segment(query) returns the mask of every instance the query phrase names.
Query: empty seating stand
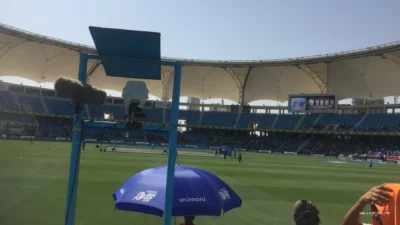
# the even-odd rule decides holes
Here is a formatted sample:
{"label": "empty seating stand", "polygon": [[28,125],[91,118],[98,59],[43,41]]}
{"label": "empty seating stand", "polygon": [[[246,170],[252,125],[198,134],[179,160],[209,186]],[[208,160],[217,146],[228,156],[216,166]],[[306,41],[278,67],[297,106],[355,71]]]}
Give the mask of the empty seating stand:
{"label": "empty seating stand", "polygon": [[203,113],[202,121],[201,125],[206,126],[225,127],[234,127],[237,117],[238,113],[234,112],[221,112],[209,111]]}
{"label": "empty seating stand", "polygon": [[374,113],[372,114],[368,114],[361,124],[360,124],[358,128],[359,128],[366,131],[374,131],[379,130],[383,128],[386,128],[386,130],[397,130],[398,132],[400,125],[400,115],[398,114],[390,114],[378,113]]}
{"label": "empty seating stand", "polygon": [[21,105],[25,104],[29,105],[32,111],[33,112],[38,113],[42,113],[42,114],[46,113],[45,109],[39,96],[35,96],[25,95],[19,94],[21,95],[17,95],[19,102]]}
{"label": "empty seating stand", "polygon": [[7,91],[0,91],[0,109],[14,110],[17,111],[19,110],[18,107],[10,93]]}
{"label": "empty seating stand", "polygon": [[66,116],[73,116],[74,112],[74,103],[71,99],[51,98],[43,98],[47,108],[50,114],[54,114]]}
{"label": "empty seating stand", "polygon": [[[200,111],[188,110],[180,110],[179,113],[179,119],[186,120],[186,125],[198,125],[198,124],[200,117]],[[171,112],[169,109],[167,114],[168,116]]]}
{"label": "empty seating stand", "polygon": [[254,117],[255,120],[258,121],[259,121],[258,126],[258,128],[263,129],[271,129],[273,124],[275,120],[277,115],[271,114],[255,114]]}
{"label": "empty seating stand", "polygon": [[301,124],[300,125],[299,129],[301,130],[305,130],[310,129],[314,126],[313,125],[316,121],[319,115],[320,114],[306,114]]}
{"label": "empty seating stand", "polygon": [[97,106],[89,106],[89,111],[91,119],[92,118],[100,119],[104,119],[104,114],[109,113],[107,114],[112,114],[114,120],[123,120],[126,114],[125,113],[125,107],[122,105],[117,105],[107,104],[103,104],[105,105]]}
{"label": "empty seating stand", "polygon": [[[39,96],[16,93],[14,97],[9,91],[0,90],[0,109],[5,110],[10,110],[21,111],[20,106],[33,112],[45,114],[47,109],[50,114],[65,116],[73,116],[75,103],[71,99],[67,99],[51,97],[43,97],[45,105]],[[279,115],[269,114],[247,113],[241,113],[237,124],[237,128],[251,128],[250,124],[258,124],[258,129],[271,129],[276,118],[275,129],[294,129],[304,115]],[[307,114],[304,118],[299,127],[300,130],[305,129],[309,129],[316,125],[320,127],[325,127],[328,125],[339,125],[339,130],[352,130],[363,118],[364,114]],[[370,113],[365,118],[357,127],[359,131],[400,131],[400,114]],[[238,113],[234,112],[226,112],[209,111],[204,112],[200,126],[210,127],[233,128],[236,123]],[[104,113],[109,113],[113,115],[113,120],[123,120],[125,116],[125,109],[123,105],[113,104],[106,104],[96,107],[92,106],[88,106],[89,112],[85,111],[85,118],[89,115],[94,118],[104,118]],[[0,115],[0,121],[27,123],[37,123],[35,116],[24,114],[14,114],[3,112]],[[143,108],[143,112],[147,114],[147,118],[139,119],[142,121],[156,123],[163,123],[163,108]],[[179,119],[186,120],[186,125],[198,125],[200,118],[202,112],[191,110],[180,110],[179,115]],[[50,126],[45,125],[40,128],[43,132],[48,132],[52,130],[58,132],[65,132],[64,126]],[[165,110],[165,122],[169,123],[171,112],[170,108]],[[184,135],[185,138],[192,138],[190,133]]]}
{"label": "empty seating stand", "polygon": [[[148,116],[145,118],[140,120],[142,120],[147,122],[158,123],[163,123],[163,109],[161,108],[143,108],[143,113],[144,113]],[[169,116],[166,116],[166,121],[169,121]]]}
{"label": "empty seating stand", "polygon": [[321,114],[321,117],[317,124],[319,124],[325,127],[325,126],[330,125],[339,124],[339,128],[343,130],[350,130],[360,121],[363,116],[364,115],[358,114]]}
{"label": "empty seating stand", "polygon": [[301,117],[301,115],[279,115],[277,122],[275,124],[274,129],[285,129],[289,130],[291,129],[295,129],[296,124],[300,121]]}

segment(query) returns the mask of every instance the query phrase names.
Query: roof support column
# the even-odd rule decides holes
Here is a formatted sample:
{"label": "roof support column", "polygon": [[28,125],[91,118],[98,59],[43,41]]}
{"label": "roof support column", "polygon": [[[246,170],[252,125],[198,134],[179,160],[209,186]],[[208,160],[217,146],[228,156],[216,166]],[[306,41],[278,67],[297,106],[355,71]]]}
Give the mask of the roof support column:
{"label": "roof support column", "polygon": [[163,90],[162,100],[166,102],[169,101],[169,94],[171,83],[173,79],[174,75],[174,71],[173,69],[171,70],[166,70],[161,72],[161,75],[162,79],[161,79],[163,87],[162,86]]}
{"label": "roof support column", "polygon": [[92,75],[102,63],[101,62],[100,60],[96,61],[95,61],[87,71],[87,78],[88,82],[89,82]]}
{"label": "roof support column", "polygon": [[[247,81],[249,75],[251,70],[251,65],[245,74],[241,73],[236,73],[228,68],[224,68],[231,76],[235,83],[238,89],[239,95],[238,104],[242,106],[244,103],[244,89],[246,85]],[[241,76],[245,76],[245,78],[243,82],[239,77]]]}
{"label": "roof support column", "polygon": [[250,76],[251,71],[253,67],[250,65],[249,67],[246,75],[245,78],[242,89],[241,94],[242,92],[241,97],[240,105],[241,103],[242,107],[245,103],[244,98],[245,100],[245,92],[244,92],[246,88],[249,76]]}
{"label": "roof support column", "polygon": [[312,78],[319,88],[322,94],[327,93],[328,88],[326,83],[313,71],[308,67],[304,65],[298,65],[298,69],[302,70],[307,73],[310,77],[311,78]]}

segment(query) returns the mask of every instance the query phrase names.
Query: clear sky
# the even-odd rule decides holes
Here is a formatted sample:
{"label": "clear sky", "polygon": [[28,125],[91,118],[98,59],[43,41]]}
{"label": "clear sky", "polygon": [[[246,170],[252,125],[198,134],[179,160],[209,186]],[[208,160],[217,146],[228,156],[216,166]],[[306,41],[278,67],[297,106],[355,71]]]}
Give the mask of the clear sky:
{"label": "clear sky", "polygon": [[168,1],[158,0],[120,0],[106,1],[102,0],[68,1],[46,0],[0,0],[0,22],[12,26],[33,32],[86,45],[93,45],[88,29],[90,25],[107,27],[162,32],[162,55],[166,57],[225,60],[252,60],[286,58],[331,53],[368,47],[400,40],[400,0],[283,0],[276,1],[262,0],[172,0]]}

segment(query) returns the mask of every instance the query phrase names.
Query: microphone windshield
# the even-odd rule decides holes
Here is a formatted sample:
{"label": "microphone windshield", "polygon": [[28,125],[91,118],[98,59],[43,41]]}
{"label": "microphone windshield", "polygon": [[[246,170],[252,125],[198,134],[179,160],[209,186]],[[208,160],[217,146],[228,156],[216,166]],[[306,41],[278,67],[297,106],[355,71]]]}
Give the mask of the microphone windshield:
{"label": "microphone windshield", "polygon": [[55,90],[60,97],[71,98],[79,102],[84,104],[95,105],[102,105],[106,100],[107,96],[106,92],[88,84],[83,83],[78,80],[65,77],[61,77],[55,81],[54,88]]}

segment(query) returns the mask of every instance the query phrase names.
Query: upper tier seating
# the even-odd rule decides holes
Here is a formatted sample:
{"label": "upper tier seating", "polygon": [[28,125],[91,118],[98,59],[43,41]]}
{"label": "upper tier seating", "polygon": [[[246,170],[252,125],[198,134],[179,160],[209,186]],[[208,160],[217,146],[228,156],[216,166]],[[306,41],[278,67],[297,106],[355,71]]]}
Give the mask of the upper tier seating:
{"label": "upper tier seating", "polygon": [[333,114],[329,113],[331,114],[321,114],[321,119],[317,122],[324,127],[331,124],[331,125],[338,124],[339,124],[339,129],[342,130],[350,130],[360,121],[363,116],[362,114]]}
{"label": "upper tier seating", "polygon": [[10,93],[7,91],[0,91],[0,109],[17,110],[15,111],[19,110],[18,107]]}
{"label": "upper tier seating", "polygon": [[47,108],[50,114],[55,114],[67,116],[72,116],[74,112],[74,104],[73,100],[69,99],[53,98],[43,98]]}
{"label": "upper tier seating", "polygon": [[[201,113],[200,111],[186,110],[180,110],[179,113],[179,118],[185,120],[186,120],[186,125],[198,125]],[[169,115],[171,111],[169,110],[167,110],[167,115]]]}
{"label": "upper tier seating", "polygon": [[258,128],[266,128],[264,129],[272,128],[273,122],[274,122],[277,115],[271,114],[266,114],[256,113],[258,114],[252,113],[241,113],[238,124],[237,128],[249,128],[251,123],[256,124],[258,124]]}
{"label": "upper tier seating", "polygon": [[125,111],[125,107],[122,105],[117,105],[107,104],[103,104],[105,105],[97,106],[89,106],[89,111],[91,119],[92,118],[100,119],[104,119],[104,114],[107,113],[112,114],[115,121],[116,120],[124,120],[125,115],[126,115]]}
{"label": "upper tier seating", "polygon": [[46,113],[45,109],[41,100],[39,96],[34,96],[18,94],[17,96],[20,104],[22,105],[25,104],[29,105],[32,111],[33,112],[38,113],[42,113],[42,114]]}
{"label": "upper tier seating", "polygon": [[203,113],[203,115],[201,125],[206,126],[226,127],[234,127],[238,114],[239,113],[231,112],[220,112],[212,111],[208,111]]}
{"label": "upper tier seating", "polygon": [[300,129],[302,130],[311,129],[316,121],[319,115],[320,114],[306,114],[299,128]]}
{"label": "upper tier seating", "polygon": [[303,115],[279,115],[278,119],[275,124],[274,129],[286,129],[291,130],[295,129],[296,125],[300,120],[302,116]]}
{"label": "upper tier seating", "polygon": [[366,117],[359,126],[360,129],[366,131],[378,131],[382,130],[387,131],[400,131],[400,114],[391,114],[376,113],[372,114],[368,114]]}
{"label": "upper tier seating", "polygon": [[[178,119],[185,120],[187,125],[194,125],[220,127],[225,127],[250,128],[252,124],[258,124],[258,128],[263,129],[271,129],[275,121],[274,129],[295,129],[300,120],[301,122],[299,129],[323,129],[329,125],[339,125],[337,130],[353,130],[359,122],[358,131],[400,131],[400,114],[372,113],[366,115],[364,114],[323,114],[295,115],[285,114],[281,115],[254,113],[241,113],[238,121],[238,112],[224,112],[208,111],[204,112],[200,121],[201,112],[192,110],[180,110]],[[48,113],[65,116],[73,116],[75,103],[70,99],[47,97],[43,97],[45,106],[39,96],[29,95],[24,95],[17,92],[14,97],[9,91],[0,90],[0,109],[40,113],[45,114],[47,107]],[[123,120],[125,116],[125,109],[123,105],[111,104],[105,104],[101,106],[88,106],[88,110],[84,110],[84,117],[89,115],[94,118],[103,118],[105,113],[109,113],[113,115],[113,120]],[[147,114],[147,118],[140,118],[139,120],[148,122],[159,123],[163,123],[163,108],[143,108],[143,112]],[[34,116],[18,114],[13,115],[7,114],[2,114],[0,120],[5,121],[28,123],[37,123]],[[165,109],[165,122],[170,123],[171,109]],[[48,128],[43,128],[47,132]]]}

